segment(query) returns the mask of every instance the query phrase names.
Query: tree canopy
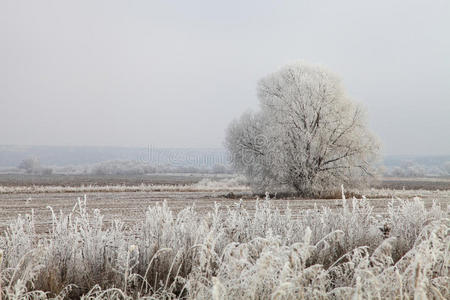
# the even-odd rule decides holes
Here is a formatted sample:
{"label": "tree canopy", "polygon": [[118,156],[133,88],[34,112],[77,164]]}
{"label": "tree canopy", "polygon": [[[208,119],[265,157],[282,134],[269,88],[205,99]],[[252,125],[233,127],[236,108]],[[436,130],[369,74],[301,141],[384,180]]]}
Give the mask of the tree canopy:
{"label": "tree canopy", "polygon": [[345,91],[338,76],[323,67],[299,62],[288,65],[260,80],[257,86],[257,92],[260,103],[260,109],[257,113],[248,112],[232,122],[228,129],[225,143],[235,168],[247,176],[256,191],[275,190],[288,190],[310,195],[316,191],[338,187],[342,184],[349,186],[359,185],[366,182],[375,172],[374,163],[378,158],[379,145],[377,140],[367,127],[365,111],[361,106],[350,100]]}

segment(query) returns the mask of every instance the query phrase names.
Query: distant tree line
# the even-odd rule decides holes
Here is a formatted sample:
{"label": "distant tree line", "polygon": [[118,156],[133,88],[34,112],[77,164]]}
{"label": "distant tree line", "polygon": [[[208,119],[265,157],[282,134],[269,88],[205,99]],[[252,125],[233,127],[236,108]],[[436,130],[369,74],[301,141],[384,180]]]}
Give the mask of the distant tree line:
{"label": "distant tree line", "polygon": [[156,166],[142,162],[126,160],[116,160],[114,161],[107,161],[96,164],[90,169],[89,173],[95,175],[137,175],[161,173],[202,173],[225,174],[232,173],[232,169],[228,166],[217,164],[209,168],[203,167],[185,166],[160,165]]}
{"label": "distant tree line", "polygon": [[384,176],[401,177],[415,177],[438,176],[450,176],[450,161],[445,162],[440,166],[427,166],[422,164],[409,161],[410,162],[405,162],[398,166],[391,167],[384,171]]}
{"label": "distant tree line", "polygon": [[233,172],[230,166],[219,164],[214,165],[210,167],[181,166],[165,165],[154,165],[144,162],[128,160],[120,160],[106,161],[91,165],[68,166],[51,168],[42,166],[38,157],[30,157],[22,161],[17,168],[27,174],[42,175],[50,175],[54,173],[63,174],[80,174],[103,175],[138,175],[164,173],[194,173],[198,174],[202,173],[221,174],[230,174]]}

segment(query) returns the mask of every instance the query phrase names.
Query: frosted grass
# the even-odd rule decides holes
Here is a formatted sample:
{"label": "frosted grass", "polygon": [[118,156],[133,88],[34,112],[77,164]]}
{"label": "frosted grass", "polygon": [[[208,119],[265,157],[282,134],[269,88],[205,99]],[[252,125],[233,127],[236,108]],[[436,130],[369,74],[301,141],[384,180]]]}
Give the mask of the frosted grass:
{"label": "frosted grass", "polygon": [[175,214],[165,202],[149,207],[136,224],[128,227],[119,220],[106,224],[100,211],[88,209],[87,199],[79,199],[70,214],[53,212],[50,231],[45,235],[36,235],[33,213],[18,217],[0,237],[0,248],[3,252],[0,272],[2,296],[6,299],[80,298],[85,299],[348,299],[448,299],[450,244],[448,209],[435,204],[428,210],[419,198],[411,200],[392,200],[383,217],[375,214],[367,199],[342,199],[342,207],[332,210],[325,207],[302,211],[299,218],[293,218],[293,213],[288,207],[281,212],[273,204],[269,196],[256,202],[254,212],[247,211],[241,202],[223,208],[218,203],[207,213],[198,213],[193,205]]}

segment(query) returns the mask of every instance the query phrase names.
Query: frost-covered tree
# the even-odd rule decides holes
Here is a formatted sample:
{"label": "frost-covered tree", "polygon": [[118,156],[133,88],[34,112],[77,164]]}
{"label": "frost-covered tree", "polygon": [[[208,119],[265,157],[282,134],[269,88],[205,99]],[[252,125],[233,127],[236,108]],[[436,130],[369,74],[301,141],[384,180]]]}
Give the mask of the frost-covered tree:
{"label": "frost-covered tree", "polygon": [[365,114],[361,106],[351,101],[345,92],[339,77],[322,67],[298,62],[286,66],[259,81],[257,89],[260,106],[260,111],[255,113],[246,113],[239,119],[232,122],[228,129],[225,144],[230,153],[234,167],[246,175],[257,191],[281,189],[308,194],[321,190],[338,187],[342,184],[350,186],[366,182],[374,173],[374,162],[377,160],[379,145],[376,139],[367,128]]}
{"label": "frost-covered tree", "polygon": [[448,175],[450,175],[450,161],[448,161],[444,163],[444,172],[447,172]]}
{"label": "frost-covered tree", "polygon": [[38,173],[41,169],[41,165],[39,159],[36,157],[28,157],[30,158],[25,159],[19,164],[18,168],[21,169],[25,170],[26,173],[33,174]]}

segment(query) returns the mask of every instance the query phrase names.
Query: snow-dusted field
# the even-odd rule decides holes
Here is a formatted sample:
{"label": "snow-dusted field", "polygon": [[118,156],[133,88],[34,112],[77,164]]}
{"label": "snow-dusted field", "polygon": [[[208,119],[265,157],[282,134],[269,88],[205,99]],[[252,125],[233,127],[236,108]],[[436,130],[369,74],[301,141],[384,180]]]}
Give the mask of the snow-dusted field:
{"label": "snow-dusted field", "polygon": [[450,296],[447,288],[449,279],[449,219],[450,191],[374,189],[348,191],[348,194],[365,195],[358,198],[342,199],[257,199],[238,177],[217,180],[205,179],[191,184],[169,185],[164,184],[51,186],[0,186],[0,249],[3,253],[0,276],[3,292],[10,299],[40,299],[59,295],[77,298],[84,294],[94,299],[130,299],[134,298],[167,299],[180,297],[196,299],[283,299],[312,298],[331,299],[400,298],[425,297],[443,299]]}
{"label": "snow-dusted field", "polygon": [[[80,187],[42,186],[30,186],[0,187],[0,229],[3,229],[20,214],[25,215],[34,211],[38,232],[46,231],[50,222],[50,213],[49,206],[56,211],[70,212],[78,198],[82,198],[86,195],[89,207],[99,209],[105,216],[105,221],[119,219],[129,224],[142,216],[146,208],[165,200],[170,208],[177,212],[193,203],[198,211],[206,211],[212,208],[215,202],[225,205],[231,205],[239,201],[239,197],[229,198],[229,192],[244,197],[243,205],[252,211],[257,197],[252,196],[248,188],[233,181],[223,181],[219,183],[206,180],[192,185],[150,185],[128,186],[84,186]],[[375,212],[383,214],[391,199],[399,198],[411,200],[415,197],[420,197],[424,202],[426,207],[430,207],[434,201],[443,206],[450,205],[450,191],[407,190],[369,189],[357,192],[367,197]],[[290,198],[288,199],[274,199],[273,202],[275,206],[282,210],[289,206],[294,216],[300,214],[302,210],[325,206],[331,208],[341,207],[341,199],[308,199]]]}
{"label": "snow-dusted field", "polygon": [[[91,299],[270,299],[350,299],[382,298],[387,299],[430,298],[445,299],[449,296],[449,243],[448,194],[444,192],[401,191],[399,195],[412,197],[423,193],[424,199],[389,200],[384,198],[369,199],[310,200],[290,199],[286,200],[268,199],[238,201],[223,197],[223,192],[197,191],[92,192],[74,202],[79,193],[5,193],[0,196],[2,222],[9,225],[0,236],[0,276],[3,294],[8,299],[79,298],[82,294]],[[386,192],[371,190],[372,195],[379,196]],[[432,205],[432,198],[438,200]]]}

